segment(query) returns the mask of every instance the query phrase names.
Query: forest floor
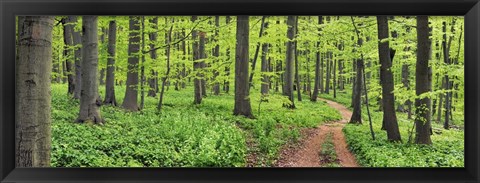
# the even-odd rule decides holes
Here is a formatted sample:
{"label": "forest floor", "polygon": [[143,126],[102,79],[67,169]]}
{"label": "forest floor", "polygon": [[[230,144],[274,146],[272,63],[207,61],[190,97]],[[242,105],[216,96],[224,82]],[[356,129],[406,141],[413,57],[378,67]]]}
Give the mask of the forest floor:
{"label": "forest floor", "polygon": [[[342,119],[340,120],[322,124],[316,128],[310,128],[302,131],[304,137],[300,142],[295,145],[291,145],[287,146],[281,150],[279,159],[275,164],[276,167],[320,167],[329,166],[330,163],[334,163],[342,167],[357,167],[359,166],[354,156],[349,149],[344,135],[342,131],[343,127],[347,124],[352,114],[352,112],[344,106],[336,102],[320,98],[320,101],[324,101],[331,107],[336,109],[341,113]],[[334,147],[334,153],[336,158],[335,162],[329,162],[322,152],[325,143],[333,143]],[[326,142],[328,134],[332,134],[331,142]]]}

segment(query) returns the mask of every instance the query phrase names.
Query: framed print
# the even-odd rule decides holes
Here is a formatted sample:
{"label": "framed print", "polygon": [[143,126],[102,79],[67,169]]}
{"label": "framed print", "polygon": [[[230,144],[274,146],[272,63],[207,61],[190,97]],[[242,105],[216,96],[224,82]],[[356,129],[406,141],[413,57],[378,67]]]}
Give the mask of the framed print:
{"label": "framed print", "polygon": [[98,1],[39,1],[1,1],[0,83],[1,87],[0,180],[4,182],[219,182],[372,182],[479,182],[478,63],[480,7],[477,0],[457,1],[451,0],[389,1],[311,0],[252,1],[184,0],[175,1],[155,0],[132,1],[126,0]]}

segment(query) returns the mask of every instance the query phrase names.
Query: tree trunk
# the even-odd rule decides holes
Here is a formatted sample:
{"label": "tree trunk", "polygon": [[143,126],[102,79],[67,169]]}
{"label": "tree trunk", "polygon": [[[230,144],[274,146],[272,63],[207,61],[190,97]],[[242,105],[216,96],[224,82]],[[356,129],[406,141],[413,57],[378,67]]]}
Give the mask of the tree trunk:
{"label": "tree trunk", "polygon": [[[224,80],[224,90],[227,94],[228,93],[230,89],[230,85],[228,77],[230,76],[230,68],[228,63],[226,67],[225,65],[225,74],[227,79]],[[230,48],[229,46],[226,50],[226,56],[228,61],[232,60],[230,58]],[[231,20],[230,16],[226,16],[226,23],[227,25],[230,24],[230,18]]]}
{"label": "tree trunk", "polygon": [[[213,80],[214,84],[213,89],[214,95],[219,95],[220,91],[220,84],[217,80],[218,75],[219,77],[219,73],[218,69],[215,69],[214,71],[214,75]],[[215,57],[215,61],[217,62],[221,61],[219,59],[220,52],[220,49],[219,44],[216,44],[215,48],[214,49],[213,56]],[[215,27],[216,25],[215,33],[215,37],[214,37],[217,41],[218,43],[219,29],[219,16],[215,16]]]}
{"label": "tree trunk", "polygon": [[[447,91],[451,89],[450,84],[451,83],[448,74],[445,74],[444,79],[445,84],[443,85],[445,90],[447,90],[445,100],[445,120],[443,125],[444,129],[449,129],[449,120],[450,113],[449,113],[451,106],[451,92]],[[444,58],[444,62],[446,65],[450,65],[450,53],[449,55],[452,38],[451,36],[449,40],[448,41],[448,46],[447,44],[446,27],[446,23],[444,20],[442,29],[443,31],[443,36],[442,45]],[[454,31],[452,26],[452,28],[452,34]]]}
{"label": "tree trunk", "polygon": [[[356,74],[353,74],[352,75],[351,81],[352,83],[352,95],[351,106],[349,107],[354,107],[355,100],[356,82],[357,84],[356,79]],[[356,73],[357,69],[356,68],[357,60],[354,59],[352,62],[352,72],[355,72]]]}
{"label": "tree trunk", "polygon": [[129,30],[130,30],[129,34],[128,57],[127,75],[126,86],[126,90],[124,100],[122,106],[125,109],[131,111],[139,111],[138,100],[138,87],[139,81],[138,70],[140,46],[140,20],[139,22],[140,17],[136,16],[129,16]]}
{"label": "tree trunk", "polygon": [[324,62],[326,58],[325,55],[325,53],[320,53],[320,78],[319,80],[320,84],[320,88],[319,86],[320,93],[324,93],[325,85],[324,77],[325,69]]}
{"label": "tree trunk", "polygon": [[[315,73],[314,86],[313,93],[310,100],[314,102],[317,101],[319,90],[322,91],[320,81],[322,77],[321,76],[321,60],[320,45],[320,41],[317,41],[316,50],[316,56]],[[318,24],[322,25],[322,16],[319,16],[318,19]],[[321,30],[319,27],[318,31],[320,32]]]}
{"label": "tree trunk", "polygon": [[287,36],[288,40],[286,46],[286,64],[284,80],[285,81],[284,88],[284,95],[288,97],[291,103],[291,104],[285,106],[289,108],[295,108],[294,101],[293,85],[294,69],[294,55],[295,41],[294,43],[295,28],[296,16],[288,16],[287,23],[288,27],[287,32]]}
{"label": "tree trunk", "polygon": [[236,46],[235,73],[235,102],[233,114],[236,115],[241,115],[245,116],[249,118],[254,118],[251,109],[249,94],[248,70],[249,62],[249,16],[237,16]]}
{"label": "tree trunk", "polygon": [[52,69],[52,73],[53,71],[54,75],[52,75],[52,82],[56,83],[60,83],[61,81],[61,77],[60,62],[61,64],[60,56],[59,56],[57,61],[56,59],[54,60],[52,59],[53,64]]}
{"label": "tree trunk", "polygon": [[270,72],[269,71],[269,63],[267,59],[267,55],[269,46],[268,43],[264,43],[262,46],[262,50],[261,65],[261,72],[263,73],[262,77],[261,92],[264,96],[265,95],[269,93],[270,83],[270,79],[268,75],[264,73]]}
{"label": "tree trunk", "polygon": [[103,68],[100,70],[99,83],[101,85],[105,85],[105,79],[104,81],[105,75],[105,68]]}
{"label": "tree trunk", "polygon": [[336,67],[337,61],[335,61],[338,59],[333,60],[333,90],[334,94],[333,95],[335,99],[336,97],[336,86],[337,88],[336,83]]}
{"label": "tree trunk", "polygon": [[16,118],[15,143],[15,147],[16,167],[50,167],[51,133],[51,97],[50,93],[52,60],[52,33],[54,18],[53,16],[28,16],[26,17],[21,17],[19,33],[18,48],[18,57],[16,69],[16,97],[15,114]]}
{"label": "tree trunk", "polygon": [[[181,80],[181,88],[186,88],[186,85],[185,78],[187,74],[186,71],[186,64],[184,63],[182,63]],[[186,42],[184,39],[182,42],[182,46],[181,46],[183,54],[183,60],[186,60],[187,58],[186,46]],[[185,37],[186,37],[185,32],[186,31],[182,31],[182,36]]]}
{"label": "tree trunk", "polygon": [[145,85],[145,66],[144,68],[145,62],[145,54],[143,54],[143,53],[145,50],[145,16],[141,16],[141,49],[140,53],[142,53],[141,55],[140,68],[140,105],[139,107],[141,111],[144,108],[145,98],[144,83]]}
{"label": "tree trunk", "polygon": [[65,46],[64,50],[66,69],[67,73],[68,87],[68,94],[74,95],[75,86],[75,82],[73,72],[73,68],[72,64],[73,64],[72,58],[74,58],[73,52],[73,39],[72,35],[73,31],[73,26],[69,20],[68,18],[63,18],[62,21],[64,28],[64,42]]}
{"label": "tree trunk", "polygon": [[168,33],[167,38],[166,44],[167,46],[166,50],[167,64],[167,70],[165,74],[165,77],[163,78],[162,85],[160,93],[160,97],[159,102],[157,106],[158,111],[161,112],[162,107],[163,103],[164,91],[166,82],[168,79],[170,71],[170,52],[171,48],[170,46],[172,34],[173,25],[171,25]]}
{"label": "tree trunk", "polygon": [[[339,72],[338,80],[339,90],[343,91],[344,89],[344,84],[345,80],[344,82],[343,69],[344,71],[343,65],[343,61],[344,60],[340,59],[338,61],[338,70],[339,68],[338,74]],[[342,45],[343,47],[343,42]]]}
{"label": "tree trunk", "polygon": [[[428,85],[429,81],[429,64],[428,66],[429,58],[430,46],[429,34],[430,34],[428,22],[428,16],[417,16],[417,50],[416,73],[416,95],[418,96],[425,93],[430,91],[431,87]],[[430,114],[430,110],[429,108],[431,100],[427,97],[426,97],[421,99],[415,99],[415,120],[416,130],[415,143],[420,144],[433,144],[430,137],[431,133]]]}
{"label": "tree trunk", "polygon": [[[79,99],[80,99],[81,89],[82,83],[81,78],[81,73],[82,53],[82,47],[81,49],[82,43],[82,39],[81,34],[79,31],[75,31],[72,26],[72,31],[73,43],[75,47],[74,55],[75,61],[75,79],[74,83],[76,84],[74,90],[74,98]],[[77,24],[77,17],[75,16],[68,16],[69,22]]]}
{"label": "tree trunk", "polygon": [[[298,101],[302,101],[301,92],[300,90],[301,86],[300,84],[299,69],[298,55],[297,50],[297,41],[295,41],[294,44],[294,50],[295,74],[296,85],[297,95]],[[295,36],[297,35],[298,19],[299,18],[296,18],[295,27]]]}
{"label": "tree trunk", "polygon": [[[152,97],[156,97],[156,94],[158,90],[157,86],[157,73],[154,71],[156,70],[151,69],[150,72],[151,75],[149,79],[148,80],[149,90],[147,96]],[[150,23],[153,25],[152,28],[154,31],[149,34],[149,39],[152,43],[150,44],[150,48],[156,47],[155,46],[154,42],[158,41],[157,40],[158,23],[158,19],[159,18],[155,17],[150,20]],[[157,52],[156,50],[152,50],[151,52],[150,50],[150,56],[153,62],[155,62],[157,58]]]}
{"label": "tree trunk", "polygon": [[388,140],[393,141],[401,141],[401,136],[399,131],[397,119],[395,111],[395,105],[394,96],[393,92],[394,88],[393,74],[391,70],[393,60],[391,58],[390,52],[389,41],[382,41],[389,38],[389,30],[387,16],[377,16],[378,33],[379,45],[379,58],[381,66],[380,74],[382,79],[382,83],[381,85],[382,89],[383,117],[383,123],[385,124],[385,128],[387,132],[387,136]]}
{"label": "tree trunk", "polygon": [[[310,68],[310,51],[307,51],[305,54],[305,55],[307,58],[306,66],[306,70],[307,72],[305,76],[307,85],[306,88],[307,94],[310,98],[311,96],[311,85]],[[308,47],[310,47],[309,45]]]}
{"label": "tree trunk", "polygon": [[[355,84],[354,85],[354,89],[352,92],[353,98],[352,102],[353,104],[353,109],[352,116],[349,123],[357,123],[361,124],[362,123],[361,112],[361,101],[363,77],[362,78],[363,72],[364,63],[362,59],[357,59],[356,62],[356,76],[354,80]],[[363,43],[363,39],[362,38],[358,38],[358,47],[361,47]]]}
{"label": "tree trunk", "polygon": [[97,24],[97,16],[83,16],[82,25],[83,34],[82,41],[83,45],[82,62],[82,85],[80,101],[80,109],[79,116],[75,122],[92,122],[96,124],[102,124],[103,120],[100,114],[100,106],[101,102],[98,99],[98,85],[97,81],[98,58],[98,47]]}
{"label": "tree trunk", "polygon": [[[201,68],[201,64],[198,61],[199,58],[200,60],[199,45],[197,41],[198,35],[197,30],[193,29],[195,30],[192,30],[192,38],[193,44],[192,42],[193,58],[193,69],[196,74],[194,78],[194,104],[201,104],[202,99],[202,95],[201,76],[202,76],[199,70]],[[194,22],[197,20],[197,16],[192,16],[191,21]]]}
{"label": "tree trunk", "polygon": [[[436,121],[439,123],[440,123],[442,115],[442,108],[444,107],[443,104],[443,100],[444,94],[442,93],[439,94],[438,104],[437,119]],[[443,77],[441,83],[441,88],[445,88],[445,81]]]}
{"label": "tree trunk", "polygon": [[[255,68],[259,52],[260,46],[261,46],[260,42],[258,42],[256,48],[252,64],[251,68],[251,72],[249,77],[249,81],[250,85],[248,86],[252,87],[253,86],[252,82]],[[261,38],[263,34],[264,30],[268,25],[268,22],[265,22],[265,20],[267,16],[262,16],[261,22],[261,26],[259,34],[259,38]]]}
{"label": "tree trunk", "polygon": [[116,40],[116,22],[117,21],[113,20],[109,22],[108,37],[108,47],[107,51],[108,53],[107,64],[106,85],[106,94],[104,102],[104,104],[109,104],[115,106],[117,106],[117,102],[115,96],[115,64],[116,56],[115,58]]}
{"label": "tree trunk", "polygon": [[[68,83],[67,82],[67,72],[66,65],[66,61],[61,61],[62,65],[61,74],[62,72],[62,84]],[[66,59],[65,57],[64,59]]]}
{"label": "tree trunk", "polygon": [[329,94],[330,88],[331,71],[331,59],[332,61],[331,53],[329,50],[326,54],[326,77],[325,90],[324,90],[326,94]]}
{"label": "tree trunk", "polygon": [[[320,53],[319,49],[320,45],[320,42],[317,42],[316,57],[315,73],[314,86],[313,93],[311,97],[311,101],[316,102],[317,100],[320,88],[320,68],[320,63],[321,65],[320,58]],[[321,19],[320,17],[319,19]]]}
{"label": "tree trunk", "polygon": [[[207,66],[204,60],[199,63],[200,65],[200,75],[201,77],[200,82],[202,98],[207,96],[206,87],[206,78],[205,71]],[[207,58],[206,55],[205,46],[206,48],[206,32],[199,32],[199,59],[203,59]]]}

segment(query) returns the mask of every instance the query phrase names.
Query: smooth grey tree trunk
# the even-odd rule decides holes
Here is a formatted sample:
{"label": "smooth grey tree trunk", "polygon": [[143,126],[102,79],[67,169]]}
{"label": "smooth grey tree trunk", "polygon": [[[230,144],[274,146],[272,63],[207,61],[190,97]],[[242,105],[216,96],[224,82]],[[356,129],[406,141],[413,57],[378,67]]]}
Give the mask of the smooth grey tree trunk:
{"label": "smooth grey tree trunk", "polygon": [[[230,88],[230,83],[228,79],[228,78],[230,75],[230,66],[226,65],[228,66],[225,66],[225,74],[227,78],[226,80],[225,78],[224,85],[224,90],[227,94],[229,92]],[[228,60],[229,62],[231,58],[230,57],[230,48],[229,46],[226,50],[226,56]],[[230,24],[231,17],[230,16],[226,16],[226,23],[227,25]]]}
{"label": "smooth grey tree trunk", "polygon": [[287,36],[288,40],[286,46],[286,65],[284,79],[285,82],[284,87],[284,95],[288,97],[291,103],[292,104],[286,105],[284,106],[290,108],[295,108],[294,99],[293,85],[294,75],[294,52],[295,45],[294,41],[295,29],[296,16],[288,16],[287,21],[288,28],[287,31]]}
{"label": "smooth grey tree trunk", "polygon": [[[261,44],[259,41],[256,46],[255,52],[252,63],[251,68],[251,72],[249,78],[250,87],[254,86],[253,85],[253,77],[255,68],[257,61],[258,56],[261,45]],[[261,38],[264,34],[264,30],[268,25],[267,21],[266,23],[265,21],[267,17],[268,16],[262,16],[261,23],[261,27],[259,33],[259,38]]]}
{"label": "smooth grey tree trunk", "polygon": [[[145,66],[145,54],[142,53],[141,55],[140,66],[140,104],[139,108],[141,111],[144,107],[145,103]],[[141,16],[141,52],[142,52],[146,49],[145,46],[145,16]]]}
{"label": "smooth grey tree trunk", "polygon": [[381,42],[389,37],[389,30],[387,16],[377,16],[378,33],[379,45],[379,58],[381,66],[380,72],[380,76],[382,79],[381,88],[382,86],[383,114],[383,122],[384,122],[388,140],[393,141],[401,141],[401,136],[399,131],[395,108],[394,93],[393,95],[394,85],[393,74],[391,70],[392,64],[390,53],[389,41]]}
{"label": "smooth grey tree trunk", "polygon": [[249,68],[249,16],[237,16],[236,44],[235,70],[235,101],[233,115],[242,115],[249,118],[254,118],[251,109],[249,94],[249,83],[248,79],[249,75],[248,72]]}
{"label": "smooth grey tree trunk", "polygon": [[62,18],[62,23],[64,27],[64,42],[65,46],[64,51],[65,59],[66,57],[65,63],[67,74],[66,72],[68,84],[68,94],[74,95],[75,85],[76,85],[73,73],[73,66],[74,62],[73,60],[74,56],[73,53],[73,49],[72,49],[74,45],[73,42],[73,26],[68,18]]}
{"label": "smooth grey tree trunk", "polygon": [[[219,72],[218,69],[215,69],[214,71],[214,75],[213,80],[214,84],[213,89],[214,95],[219,95],[220,91],[220,84],[217,80],[216,78],[219,76]],[[215,27],[216,25],[215,34],[215,39],[218,40],[220,24],[219,20],[220,18],[219,16],[215,16]],[[220,50],[219,44],[216,44],[215,48],[214,49],[213,55],[215,58],[215,62],[219,62]]]}
{"label": "smooth grey tree trunk", "polygon": [[[157,74],[153,69],[151,70],[150,71],[151,75],[149,79],[148,78],[149,90],[147,96],[154,97],[156,97],[156,94],[158,90],[157,86],[158,81]],[[151,18],[150,23],[153,25],[152,28],[154,31],[149,34],[149,38],[152,43],[150,44],[150,48],[154,48],[155,46],[154,42],[157,40],[158,22],[158,18],[156,17],[152,19]],[[154,50],[150,51],[150,56],[154,63],[155,61],[156,63],[157,55],[157,50]]]}
{"label": "smooth grey tree trunk", "polygon": [[[417,16],[417,48],[416,75],[416,83],[415,87],[417,96],[430,91],[431,87],[428,85],[429,81],[429,55],[431,44],[429,40],[429,34],[430,34],[428,22],[428,16]],[[430,107],[429,108],[431,102],[429,98],[424,98],[420,99],[415,99],[415,126],[416,130],[415,143],[420,144],[432,144],[431,137],[430,139],[431,134]]]}
{"label": "smooth grey tree trunk", "polygon": [[[74,56],[75,60],[74,65],[75,63],[75,85],[76,83],[74,90],[74,98],[79,99],[80,99],[81,90],[82,86],[81,75],[82,52],[82,37],[80,31],[76,31],[74,28],[72,32],[73,39],[73,43],[75,46]],[[68,16],[68,21],[72,23],[78,24],[77,16]]]}
{"label": "smooth grey tree trunk", "polygon": [[[195,73],[194,82],[194,104],[201,104],[202,100],[202,90],[201,79],[200,79],[202,76],[199,70],[201,69],[201,65],[198,61],[200,58],[199,48],[199,44],[197,40],[198,38],[198,31],[194,29],[193,31],[192,29],[192,38],[193,64],[193,69],[196,74]],[[194,22],[197,20],[197,16],[192,16],[191,21]]]}
{"label": "smooth grey tree trunk", "polygon": [[[317,41],[316,46],[316,57],[315,72],[314,87],[312,95],[310,100],[314,102],[317,101],[318,96],[319,92],[320,91],[322,90],[320,81],[321,79],[321,58],[320,47],[320,43],[321,42]],[[323,22],[322,16],[319,16],[318,19],[318,24],[322,24]],[[320,27],[319,29],[318,28],[319,32],[321,31]],[[319,36],[321,36],[320,34]]]}
{"label": "smooth grey tree trunk", "polygon": [[330,53],[332,52],[327,52],[326,55],[326,78],[324,92],[327,94],[329,94],[330,88],[331,70],[331,55]]}
{"label": "smooth grey tree trunk", "polygon": [[138,70],[139,58],[138,54],[140,50],[140,17],[136,16],[129,16],[129,27],[130,31],[129,35],[128,56],[127,76],[126,85],[126,91],[122,107],[127,110],[132,111],[139,111],[138,100],[138,87],[139,81]]}
{"label": "smooth grey tree trunk", "polygon": [[50,167],[51,133],[51,96],[50,91],[52,60],[52,33],[54,18],[53,16],[28,16],[21,18],[19,33],[18,48],[18,59],[16,69],[16,95],[15,116],[16,122],[15,139],[16,167]]}
{"label": "smooth grey tree trunk", "polygon": [[80,100],[80,110],[78,118],[77,117],[76,122],[92,122],[95,124],[102,124],[103,120],[100,113],[100,107],[101,103],[98,96],[98,82],[97,78],[98,60],[98,47],[97,20],[98,16],[83,16],[82,25],[83,34],[82,39],[82,46],[83,44],[82,53],[82,82],[82,86]]}
{"label": "smooth grey tree trunk", "polygon": [[269,93],[270,83],[270,77],[265,73],[269,72],[269,63],[267,59],[267,56],[269,47],[268,43],[263,43],[262,46],[261,66],[261,72],[263,73],[262,78],[261,90],[261,94],[265,95]]}
{"label": "smooth grey tree trunk", "polygon": [[320,58],[320,52],[318,48],[319,48],[320,44],[320,42],[317,42],[316,60],[315,69],[315,73],[314,86],[313,93],[310,100],[314,102],[318,101],[317,100],[320,88],[320,63],[321,65]]}
{"label": "smooth grey tree trunk", "polygon": [[[354,62],[356,62],[356,76],[354,80],[355,83],[353,87],[354,88],[352,92],[353,98],[352,102],[353,106],[353,109],[352,116],[349,123],[357,123],[361,124],[362,123],[361,112],[361,103],[362,105],[361,98],[362,93],[363,77],[363,72],[364,62],[362,59],[358,59]],[[359,38],[357,43],[360,48],[362,44],[363,44],[363,42],[362,38]]]}
{"label": "smooth grey tree trunk", "polygon": [[167,70],[162,80],[162,84],[160,92],[159,102],[157,106],[157,110],[160,112],[161,112],[163,104],[163,100],[164,96],[165,86],[168,79],[171,68],[170,67],[170,52],[171,48],[170,44],[172,39],[172,33],[173,25],[171,25],[169,30],[167,34],[167,38],[166,43],[167,46],[166,51]]}
{"label": "smooth grey tree trunk", "polygon": [[336,71],[337,59],[333,60],[333,93],[334,91],[333,95],[335,99],[336,97],[336,93],[337,89],[336,86],[337,88],[336,77]]}
{"label": "smooth grey tree trunk", "polygon": [[[206,87],[206,81],[205,70],[207,66],[204,60],[199,62],[200,66],[200,83],[202,94],[201,92],[203,98],[207,96]],[[206,39],[207,33],[205,32],[200,31],[199,34],[199,44],[198,49],[199,55],[199,59],[205,59],[206,57],[206,53],[205,49],[206,45]]]}
{"label": "smooth grey tree trunk", "polygon": [[[298,55],[299,55],[297,46],[298,44],[298,42],[296,40],[294,43],[294,52],[295,76],[295,82],[297,93],[297,97],[298,101],[302,101],[301,92],[301,84],[300,86],[301,80],[300,82],[299,66]],[[298,33],[298,17],[296,17],[295,23],[295,27],[294,32],[295,30],[294,37],[296,37]]]}
{"label": "smooth grey tree trunk", "polygon": [[115,73],[116,47],[116,35],[117,29],[115,20],[109,21],[108,46],[107,52],[108,52],[106,76],[106,94],[104,102],[104,104],[109,104],[115,106],[117,106],[117,102],[115,96]]}

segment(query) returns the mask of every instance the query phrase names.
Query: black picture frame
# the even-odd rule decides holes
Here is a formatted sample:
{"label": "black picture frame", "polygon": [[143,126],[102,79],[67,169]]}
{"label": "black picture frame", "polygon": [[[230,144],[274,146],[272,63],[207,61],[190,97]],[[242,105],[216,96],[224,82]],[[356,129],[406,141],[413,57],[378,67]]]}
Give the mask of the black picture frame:
{"label": "black picture frame", "polygon": [[[7,182],[459,182],[468,183],[479,182],[479,148],[480,140],[478,120],[480,115],[478,94],[479,86],[480,21],[480,5],[477,0],[42,0],[0,0],[0,58],[0,182]],[[238,15],[242,14],[255,15],[285,15],[289,14],[300,15],[458,15],[465,16],[465,119],[465,168],[18,168],[14,168],[15,89],[15,16],[22,15],[88,15]]]}

